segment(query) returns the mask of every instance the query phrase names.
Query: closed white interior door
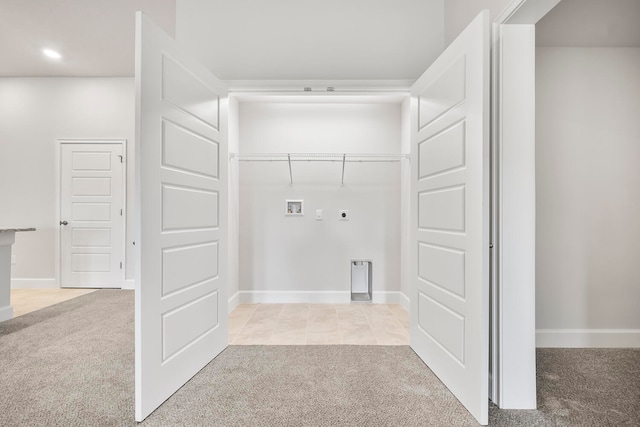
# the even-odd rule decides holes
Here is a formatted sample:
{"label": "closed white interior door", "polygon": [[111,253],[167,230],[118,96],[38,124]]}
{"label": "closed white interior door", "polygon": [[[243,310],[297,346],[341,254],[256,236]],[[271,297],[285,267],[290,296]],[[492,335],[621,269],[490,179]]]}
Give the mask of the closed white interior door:
{"label": "closed white interior door", "polygon": [[135,291],[136,329],[135,418],[140,422],[225,348],[228,340],[227,317],[226,231],[227,217],[227,92],[225,86],[203,66],[186,55],[181,47],[140,12],[136,16],[136,209],[139,235],[136,239],[138,265]]}
{"label": "closed white interior door", "polygon": [[488,424],[489,264],[489,48],[489,16],[485,10],[469,26],[444,52],[412,87],[412,207],[411,211],[413,232],[412,269],[414,292],[411,298],[411,347],[481,424]]}
{"label": "closed white interior door", "polygon": [[75,288],[121,288],[124,280],[124,202],[125,198],[124,177],[123,142],[118,143],[61,143],[60,215],[61,269],[61,286]]}

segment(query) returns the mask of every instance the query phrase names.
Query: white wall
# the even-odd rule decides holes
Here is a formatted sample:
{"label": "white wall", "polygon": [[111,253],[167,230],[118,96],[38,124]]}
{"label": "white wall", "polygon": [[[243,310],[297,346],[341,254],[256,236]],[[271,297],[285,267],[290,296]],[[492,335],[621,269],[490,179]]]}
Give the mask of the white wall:
{"label": "white wall", "polygon": [[537,87],[536,164],[537,208],[536,294],[537,346],[640,346],[640,119],[640,48],[546,48],[538,47],[536,58]]}
{"label": "white wall", "polygon": [[[297,293],[297,299],[349,301],[350,259],[373,259],[373,299],[385,297],[385,292],[391,292],[396,303],[400,289],[400,163],[346,164],[345,185],[341,186],[342,165],[338,163],[294,163],[293,168],[293,185],[290,185],[288,163],[240,162],[240,236],[239,253],[241,294],[250,295],[273,291],[316,292],[312,295]],[[245,153],[285,152],[400,153],[401,108],[399,104],[241,103],[240,108],[240,150]],[[286,199],[304,199],[305,216],[301,217],[284,216]],[[351,221],[338,220],[337,209],[350,209]],[[323,209],[325,219],[316,222],[315,215],[317,209]]]}
{"label": "white wall", "polygon": [[[12,267],[12,287],[42,286],[46,287],[59,286],[55,281],[55,265],[58,261],[54,259],[55,235],[59,226],[56,222],[55,156],[56,138],[78,138],[127,139],[129,152],[128,175],[128,188],[133,189],[134,83],[132,78],[1,78],[0,83],[0,225],[37,227],[37,232],[17,233],[13,251],[17,262]],[[126,278],[133,278],[133,251],[127,253]],[[133,212],[130,208],[127,216],[128,234],[132,236]],[[133,191],[127,191],[127,206],[133,207]]]}
{"label": "white wall", "polygon": [[444,3],[444,17],[445,47],[449,45],[483,9],[489,9],[490,13],[490,21],[494,22],[495,19],[507,6],[512,0],[446,0]]}
{"label": "white wall", "polygon": [[[408,162],[402,162],[401,167],[401,190],[400,188],[401,206],[401,291],[404,297],[401,303],[408,312],[410,309],[410,298],[414,288],[414,284],[410,269],[411,267],[410,259],[412,239],[411,220],[410,210],[411,202],[411,164]],[[401,152],[407,154],[411,152],[411,113],[410,109],[412,100],[408,99],[401,104],[401,117],[402,121],[401,130]]]}

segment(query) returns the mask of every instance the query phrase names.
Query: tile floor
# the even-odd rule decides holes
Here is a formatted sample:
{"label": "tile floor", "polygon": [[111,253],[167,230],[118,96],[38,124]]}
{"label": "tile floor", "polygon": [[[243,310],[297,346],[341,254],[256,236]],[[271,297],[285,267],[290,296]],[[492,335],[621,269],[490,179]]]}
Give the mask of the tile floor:
{"label": "tile floor", "polygon": [[90,293],[95,291],[95,289],[63,289],[53,288],[51,289],[11,289],[11,302],[14,312],[13,316],[14,318],[24,314],[44,308],[73,298]]}
{"label": "tile floor", "polygon": [[[229,344],[236,345],[337,345],[341,344],[364,345],[409,345],[409,315],[400,305],[362,304],[241,304],[229,314]],[[95,289],[11,289],[11,300],[15,317],[95,291]]]}
{"label": "tile floor", "polygon": [[366,304],[241,304],[229,314],[229,344],[234,345],[325,345],[346,344],[369,345],[409,345],[409,315],[400,305]]}

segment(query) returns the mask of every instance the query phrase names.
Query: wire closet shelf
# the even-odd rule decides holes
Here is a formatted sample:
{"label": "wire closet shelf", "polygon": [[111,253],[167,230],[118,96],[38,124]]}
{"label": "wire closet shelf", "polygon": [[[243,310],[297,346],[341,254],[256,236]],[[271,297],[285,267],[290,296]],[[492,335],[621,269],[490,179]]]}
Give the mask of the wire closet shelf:
{"label": "wire closet shelf", "polygon": [[342,177],[341,184],[344,185],[344,173],[346,163],[381,163],[398,162],[409,159],[409,155],[405,154],[367,154],[345,153],[230,153],[230,159],[235,159],[246,162],[287,162],[289,167],[290,179],[291,184],[293,184],[292,168],[291,164],[295,162],[335,162],[342,163]]}

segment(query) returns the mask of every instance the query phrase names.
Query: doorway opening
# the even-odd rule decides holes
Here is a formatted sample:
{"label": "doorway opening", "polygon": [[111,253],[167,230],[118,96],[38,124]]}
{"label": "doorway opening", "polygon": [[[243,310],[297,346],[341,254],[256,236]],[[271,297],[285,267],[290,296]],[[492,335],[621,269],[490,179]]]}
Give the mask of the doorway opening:
{"label": "doorway opening", "polygon": [[[408,291],[402,282],[403,250],[409,236],[400,231],[408,229],[408,181],[408,93],[323,94],[302,92],[298,94],[231,95],[230,108],[238,123],[229,131],[230,163],[229,173],[230,245],[237,243],[230,256],[230,291],[229,344],[326,344],[409,345]],[[376,267],[373,277],[373,304],[351,304],[351,263],[352,259],[371,259]],[[300,212],[292,215],[281,207],[292,200],[300,203]]]}

